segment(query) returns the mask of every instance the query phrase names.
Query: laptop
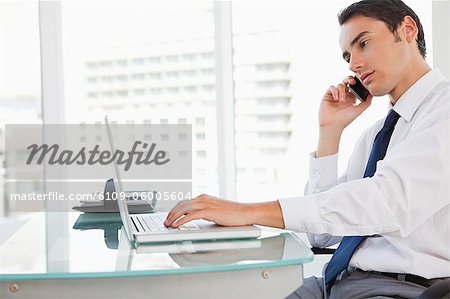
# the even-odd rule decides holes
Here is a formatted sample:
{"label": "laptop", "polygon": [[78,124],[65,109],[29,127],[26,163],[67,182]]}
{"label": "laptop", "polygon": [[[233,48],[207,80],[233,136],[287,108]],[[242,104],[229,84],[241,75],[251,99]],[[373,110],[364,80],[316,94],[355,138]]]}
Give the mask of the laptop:
{"label": "laptop", "polygon": [[[225,227],[203,220],[195,220],[187,223],[177,228],[164,227],[164,222],[167,216],[168,212],[159,212],[143,214],[136,214],[130,215],[126,201],[119,196],[117,201],[122,222],[129,241],[134,244],[160,242],[166,242],[204,240],[236,239],[255,238],[261,236],[261,230],[255,226],[247,226]],[[120,193],[123,192],[123,188],[121,178],[120,171],[114,159],[114,182],[116,191]],[[106,130],[111,152],[115,152],[111,128],[108,117],[109,116],[105,116]]]}

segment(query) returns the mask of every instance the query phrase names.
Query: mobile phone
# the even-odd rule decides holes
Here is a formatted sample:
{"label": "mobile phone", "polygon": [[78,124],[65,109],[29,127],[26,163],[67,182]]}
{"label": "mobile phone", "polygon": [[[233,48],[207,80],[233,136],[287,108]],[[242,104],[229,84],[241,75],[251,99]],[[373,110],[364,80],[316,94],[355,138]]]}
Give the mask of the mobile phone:
{"label": "mobile phone", "polygon": [[359,79],[355,76],[352,78],[355,80],[355,84],[350,84],[348,85],[349,89],[356,97],[362,101],[366,101],[367,98],[370,93],[369,92],[363,85]]}

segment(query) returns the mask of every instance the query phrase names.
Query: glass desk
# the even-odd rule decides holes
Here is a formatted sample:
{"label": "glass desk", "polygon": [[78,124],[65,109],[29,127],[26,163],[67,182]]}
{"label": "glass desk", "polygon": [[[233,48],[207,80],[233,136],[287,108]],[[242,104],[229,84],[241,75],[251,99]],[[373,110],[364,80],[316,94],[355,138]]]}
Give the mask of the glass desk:
{"label": "glass desk", "polygon": [[262,228],[263,234],[259,239],[183,242],[168,244],[140,245],[136,248],[132,247],[120,229],[121,225],[118,215],[109,214],[94,222],[90,219],[79,218],[80,213],[34,213],[22,226],[0,245],[0,298],[149,298],[254,298],[282,298],[301,285],[303,277],[302,264],[313,260],[313,254],[300,239],[293,234],[270,228]]}

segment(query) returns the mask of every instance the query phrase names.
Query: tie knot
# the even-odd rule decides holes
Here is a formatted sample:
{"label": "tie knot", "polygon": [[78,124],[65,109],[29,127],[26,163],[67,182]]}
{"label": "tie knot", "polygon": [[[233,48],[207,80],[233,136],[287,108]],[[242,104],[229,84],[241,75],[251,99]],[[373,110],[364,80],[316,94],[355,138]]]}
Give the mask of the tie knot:
{"label": "tie knot", "polygon": [[397,112],[392,109],[391,109],[388,114],[384,123],[383,128],[391,128],[395,127],[396,123],[397,123],[400,116]]}

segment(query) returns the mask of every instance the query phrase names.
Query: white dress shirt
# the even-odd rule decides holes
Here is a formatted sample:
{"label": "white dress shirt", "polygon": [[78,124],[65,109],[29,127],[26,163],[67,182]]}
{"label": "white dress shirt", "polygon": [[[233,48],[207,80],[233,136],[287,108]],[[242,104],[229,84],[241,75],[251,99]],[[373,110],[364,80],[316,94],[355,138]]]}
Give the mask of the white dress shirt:
{"label": "white dress shirt", "polygon": [[432,70],[422,77],[402,95],[393,108],[400,116],[390,141],[385,158],[377,163],[377,170],[373,177],[363,178],[364,172],[375,136],[383,125],[384,118],[364,132],[357,142],[349,162],[346,173],[338,179],[337,172],[337,154],[316,159],[314,152],[310,159],[310,178],[306,187],[305,196],[279,199],[286,228],[301,232],[307,232],[312,245],[322,247],[328,246],[340,241],[340,237],[332,236],[375,235],[366,239],[352,257],[349,265],[363,270],[414,274],[427,278],[450,277],[450,195],[449,191],[450,177],[450,82],[437,70]]}

